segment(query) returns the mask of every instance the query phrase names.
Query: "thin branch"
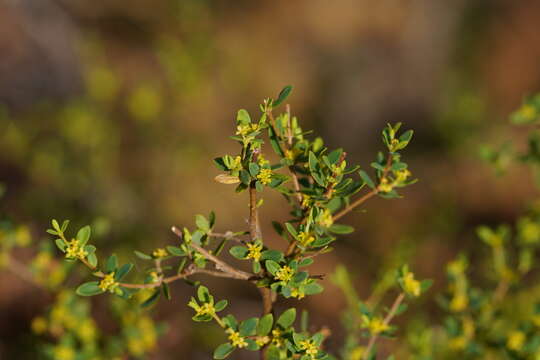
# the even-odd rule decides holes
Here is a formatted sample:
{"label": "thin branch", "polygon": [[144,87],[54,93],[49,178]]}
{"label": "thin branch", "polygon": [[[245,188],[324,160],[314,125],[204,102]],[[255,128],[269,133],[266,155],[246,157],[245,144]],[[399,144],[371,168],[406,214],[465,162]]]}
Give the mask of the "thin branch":
{"label": "thin branch", "polygon": [[[405,294],[403,292],[398,295],[388,313],[383,321],[383,326],[389,325],[392,320],[395,316],[399,307],[405,298]],[[367,345],[362,359],[365,360],[369,359],[371,351],[379,335],[375,334],[371,336]]]}

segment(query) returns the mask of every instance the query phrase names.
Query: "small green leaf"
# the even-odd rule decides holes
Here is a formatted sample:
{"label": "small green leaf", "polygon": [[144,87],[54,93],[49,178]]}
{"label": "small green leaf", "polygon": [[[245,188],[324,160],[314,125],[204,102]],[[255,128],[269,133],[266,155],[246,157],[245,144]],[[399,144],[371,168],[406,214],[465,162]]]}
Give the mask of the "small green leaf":
{"label": "small green leaf", "polygon": [[53,229],[57,231],[57,232],[61,232],[61,229],[57,220],[55,219],[53,219],[51,223],[53,227]]}
{"label": "small green leaf", "polygon": [[321,285],[315,282],[311,283],[310,283],[304,286],[304,291],[306,295],[313,295],[321,293],[324,289]]}
{"label": "small green leaf", "polygon": [[284,255],[281,251],[275,250],[266,250],[262,252],[261,256],[261,260],[272,260],[276,262],[279,262],[284,260]]}
{"label": "small green leaf", "polygon": [[205,303],[209,301],[210,299],[210,294],[207,287],[200,285],[197,291],[197,296],[200,301]]}
{"label": "small green leaf", "polygon": [[105,267],[105,271],[108,273],[115,271],[117,270],[118,264],[117,258],[115,254],[113,254],[107,259]]}
{"label": "small green leaf", "polygon": [[261,336],[265,336],[269,334],[273,326],[273,320],[274,322],[273,315],[269,313],[260,318],[259,322],[257,326],[257,335]]}
{"label": "small green leaf", "polygon": [[289,95],[292,90],[292,86],[290,85],[286,86],[280,91],[280,92],[277,99],[273,101],[272,105],[275,107],[279,106]]}
{"label": "small green leaf", "polygon": [[152,258],[151,256],[135,250],[134,253],[137,257],[143,260],[152,260]]}
{"label": "small green leaf", "polygon": [[210,230],[210,226],[209,222],[204,216],[199,214],[200,215],[196,215],[196,223],[197,227],[203,231],[205,233],[206,233]]}
{"label": "small green leaf", "polygon": [[250,163],[249,166],[249,171],[251,175],[251,176],[255,178],[258,174],[260,170],[259,166],[255,163]]}
{"label": "small green leaf", "polygon": [[187,254],[181,248],[174,246],[167,246],[167,251],[171,254],[175,256],[184,256]]}
{"label": "small green leaf", "polygon": [[240,323],[239,327],[239,331],[241,336],[250,336],[255,334],[257,327],[258,322],[258,318],[253,317],[246,320]]}
{"label": "small green leaf", "polygon": [[115,279],[116,281],[120,281],[130,272],[133,267],[133,264],[129,263],[122,265],[115,273]]}
{"label": "small green leaf", "polygon": [[171,300],[170,289],[167,283],[163,282],[161,287],[164,295],[167,300]]}
{"label": "small green leaf", "polygon": [[366,172],[362,170],[358,170],[360,171],[358,172],[363,181],[371,188],[375,188],[375,184],[374,183]]}
{"label": "small green leaf", "polygon": [[245,259],[248,253],[248,249],[246,247],[242,246],[234,246],[230,248],[229,253],[234,257],[238,259]]}
{"label": "small green leaf", "polygon": [[348,234],[354,232],[354,228],[351,226],[340,224],[333,224],[329,229],[332,233],[339,234]]}
{"label": "small green leaf", "polygon": [[221,300],[215,304],[215,308],[216,312],[219,312],[225,309],[228,304],[228,301],[224,299],[225,300]]}
{"label": "small green leaf", "polygon": [[237,113],[237,122],[240,124],[247,124],[251,123],[251,119],[249,113],[244,109],[240,109]]}
{"label": "small green leaf", "polygon": [[272,260],[268,260],[265,262],[265,266],[268,271],[273,275],[279,271],[280,267],[280,265],[276,262]]}
{"label": "small green leaf", "polygon": [[65,252],[66,245],[62,239],[56,239],[55,242],[56,246],[63,252]]}
{"label": "small green leaf", "polygon": [[140,304],[141,308],[145,308],[150,306],[154,304],[159,298],[161,293],[161,291],[158,287],[158,289],[156,289],[152,295],[142,303]]}
{"label": "small green leaf", "polygon": [[291,326],[294,322],[296,317],[296,309],[294,308],[290,308],[280,315],[277,321],[277,324],[281,326],[282,328],[286,329]]}
{"label": "small green leaf", "polygon": [[229,343],[226,343],[219,345],[215,350],[213,355],[214,359],[224,359],[228,356],[234,351],[234,347]]}
{"label": "small green leaf", "polygon": [[297,237],[297,232],[293,225],[287,222],[286,224],[285,222],[285,225],[290,234],[295,238]]}
{"label": "small green leaf", "polygon": [[87,282],[82,284],[76,289],[76,293],[81,296],[90,296],[97,295],[103,293],[103,292],[104,291],[99,288],[99,282],[97,281],[93,281],[91,282]]}
{"label": "small green leaf", "polygon": [[98,260],[95,254],[96,253],[90,253],[87,257],[88,263],[89,263],[91,267],[96,268],[98,263]]}
{"label": "small green leaf", "polygon": [[79,230],[76,236],[77,239],[81,245],[85,245],[89,239],[90,238],[91,230],[90,226],[86,225],[88,226],[85,226]]}

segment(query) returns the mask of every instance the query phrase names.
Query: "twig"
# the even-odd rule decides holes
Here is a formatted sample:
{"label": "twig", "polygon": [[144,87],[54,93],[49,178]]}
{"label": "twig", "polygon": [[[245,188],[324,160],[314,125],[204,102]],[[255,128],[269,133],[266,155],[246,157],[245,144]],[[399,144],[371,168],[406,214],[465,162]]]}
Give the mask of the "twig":
{"label": "twig", "polygon": [[[403,301],[405,297],[405,293],[402,292],[398,295],[388,313],[383,321],[383,326],[389,325],[389,324],[396,314],[399,307]],[[374,333],[370,338],[363,355],[362,359],[365,360],[369,359],[371,351],[379,335]]]}

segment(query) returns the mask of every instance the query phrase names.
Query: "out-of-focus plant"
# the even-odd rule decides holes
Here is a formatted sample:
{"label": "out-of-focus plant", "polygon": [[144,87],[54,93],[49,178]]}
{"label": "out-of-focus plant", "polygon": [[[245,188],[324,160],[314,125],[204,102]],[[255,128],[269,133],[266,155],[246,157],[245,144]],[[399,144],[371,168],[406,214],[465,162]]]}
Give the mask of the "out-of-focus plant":
{"label": "out-of-focus plant", "polygon": [[[291,308],[280,314],[275,314],[274,305],[278,297],[301,299],[324,291],[318,280],[322,277],[308,271],[315,258],[332,250],[331,246],[337,235],[352,233],[354,228],[336,222],[374,196],[390,199],[400,197],[397,190],[415,182],[400,153],[409,143],[413,134],[411,130],[398,134],[401,124],[389,125],[381,133],[386,152],[380,152],[371,164],[375,175],[370,175],[358,166],[348,166],[345,152],[340,149],[329,151],[321,138],[310,138],[287,107],[285,112],[274,116],[274,109],[284,102],[292,89],[289,85],[283,89],[276,99],[265,99],[260,106],[260,116],[254,120],[246,110],[239,110],[236,119],[236,134],[231,138],[241,144],[239,153],[215,158],[215,164],[223,172],[216,177],[217,182],[236,186],[236,192],[247,192],[249,196],[247,229],[216,231],[216,217],[212,211],[209,216],[196,215],[196,229],[171,227],[179,242],[164,248],[158,248],[148,254],[135,250],[136,256],[149,264],[139,281],[125,281],[134,266],[130,263],[120,263],[115,254],[99,262],[95,246],[89,243],[91,231],[89,225],[79,229],[75,236],[69,235],[67,222],[52,221],[52,228],[47,230],[68,262],[80,262],[90,269],[96,280],[83,283],[77,289],[78,295],[89,296],[109,293],[128,299],[144,289],[152,292],[141,306],[146,307],[156,302],[160,296],[171,298],[169,284],[199,274],[243,281],[257,287],[261,295],[262,316],[239,320],[232,314],[221,315],[229,303],[226,299],[216,300],[207,287],[200,285],[188,305],[194,310],[193,321],[213,321],[222,328],[227,341],[215,348],[214,358],[222,360],[238,349],[260,352],[261,359],[330,359],[323,346],[324,332],[309,333],[306,324],[300,328],[295,327],[297,308]],[[391,320],[405,309],[405,300],[418,297],[429,285],[429,281],[418,281],[406,265],[398,271],[396,283],[400,291],[387,313],[360,304],[357,325],[368,338],[362,357],[370,360],[376,356],[376,340],[382,336],[391,336],[396,332]],[[261,195],[265,189],[272,189],[282,194],[290,207],[290,220],[283,223],[273,222],[275,232],[286,241],[283,250],[268,248],[260,227],[259,210],[263,203]],[[231,265],[222,251],[227,248],[231,257],[251,263],[249,271]],[[279,160],[274,162],[262,148],[267,142]]]}
{"label": "out-of-focus plant", "polygon": [[[50,305],[44,312],[33,319],[30,325],[32,331],[37,338],[39,353],[49,359],[60,360],[107,359],[122,359],[129,355],[135,358],[143,357],[156,349],[158,336],[164,332],[164,325],[155,323],[140,307],[141,300],[140,296],[129,301],[120,301],[112,297],[109,302],[109,310],[119,329],[116,333],[102,330],[91,312],[92,306],[90,299],[80,297],[66,287],[66,277],[73,272],[73,263],[58,261],[54,256],[54,247],[49,241],[33,244],[30,229],[25,226],[14,226],[9,222],[5,221],[0,224],[0,268],[8,271],[40,289],[50,301]],[[21,254],[31,252],[30,258],[25,254]],[[22,262],[21,256],[28,260]]]}

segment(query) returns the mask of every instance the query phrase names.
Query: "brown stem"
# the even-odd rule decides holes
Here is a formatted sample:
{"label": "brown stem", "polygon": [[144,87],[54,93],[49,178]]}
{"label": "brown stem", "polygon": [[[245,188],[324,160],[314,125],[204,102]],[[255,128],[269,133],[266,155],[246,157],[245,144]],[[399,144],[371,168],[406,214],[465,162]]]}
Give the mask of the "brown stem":
{"label": "brown stem", "polygon": [[[389,325],[392,320],[396,314],[399,307],[405,298],[405,293],[400,293],[395,300],[392,306],[383,321],[383,325]],[[375,343],[378,338],[378,333],[371,336],[367,345],[362,359],[365,360],[369,359],[371,351]]]}

